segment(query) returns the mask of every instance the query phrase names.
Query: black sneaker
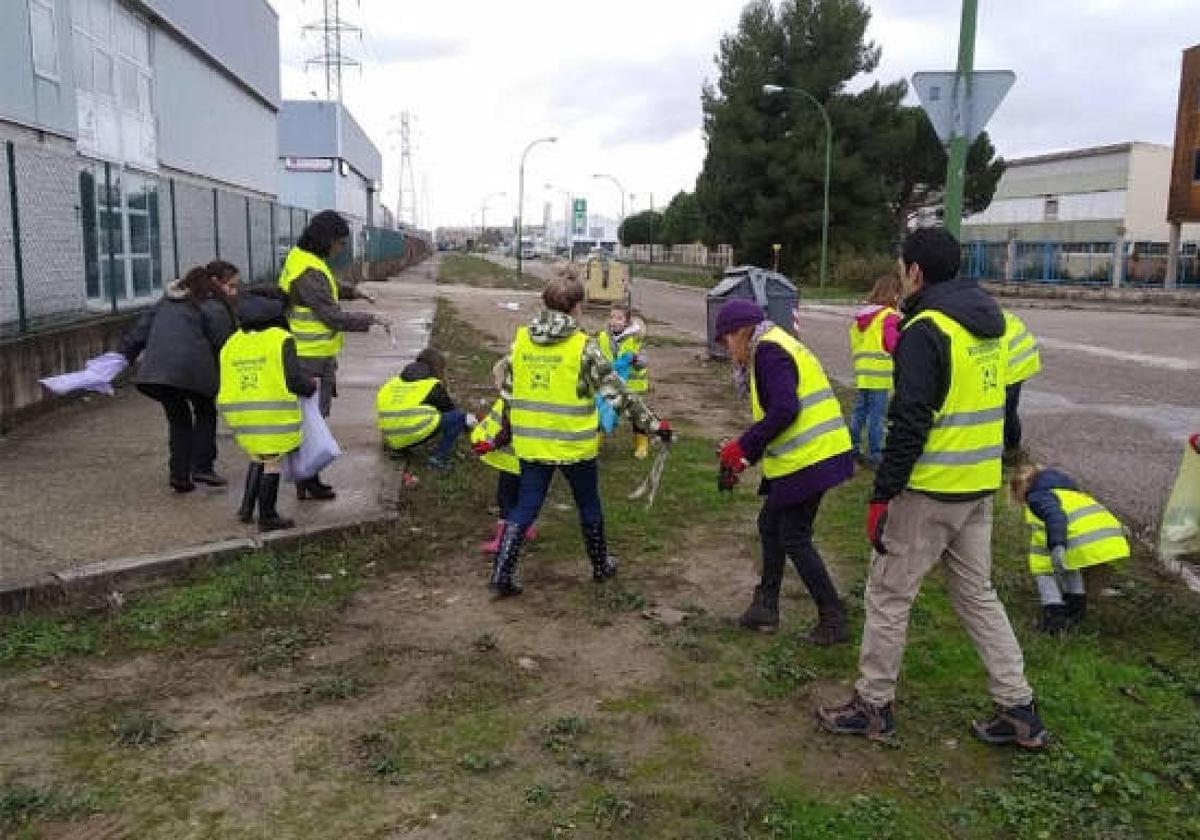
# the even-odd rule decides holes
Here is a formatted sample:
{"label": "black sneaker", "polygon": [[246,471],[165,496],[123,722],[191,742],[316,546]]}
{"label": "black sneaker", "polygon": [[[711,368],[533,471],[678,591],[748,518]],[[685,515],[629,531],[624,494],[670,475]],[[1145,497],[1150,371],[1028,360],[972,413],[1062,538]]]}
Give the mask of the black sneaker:
{"label": "black sneaker", "polygon": [[816,714],[818,722],[823,729],[834,734],[864,736],[873,741],[888,742],[892,740],[895,734],[893,711],[891,702],[880,707],[870,704],[856,692],[844,706],[818,707]]}
{"label": "black sneaker", "polygon": [[996,716],[986,721],[976,721],[972,723],[972,731],[979,740],[994,745],[1002,745],[1015,744],[1024,749],[1036,750],[1046,747],[1050,739],[1050,734],[1043,724],[1037,712],[1036,704],[1032,702],[1026,705],[1008,707],[996,706]]}
{"label": "black sneaker", "polygon": [[209,469],[208,471],[194,472],[191,477],[193,482],[197,484],[203,484],[212,487],[224,487],[228,484],[227,480]]}
{"label": "black sneaker", "polygon": [[1038,624],[1038,631],[1051,635],[1060,635],[1069,628],[1067,607],[1062,604],[1043,605],[1041,618]]}

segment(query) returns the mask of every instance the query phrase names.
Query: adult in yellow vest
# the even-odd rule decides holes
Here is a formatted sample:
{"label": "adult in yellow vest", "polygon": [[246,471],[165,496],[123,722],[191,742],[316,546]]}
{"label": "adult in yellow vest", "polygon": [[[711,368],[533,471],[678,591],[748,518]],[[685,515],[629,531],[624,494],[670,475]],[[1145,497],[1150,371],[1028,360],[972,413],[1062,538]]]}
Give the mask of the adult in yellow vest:
{"label": "adult in yellow vest", "polygon": [[[611,305],[607,329],[598,334],[597,343],[606,358],[625,382],[628,390],[636,394],[646,394],[649,389],[649,380],[645,357],[642,353],[646,331],[644,321],[635,317],[630,305],[619,302]],[[649,452],[649,438],[644,430],[634,428],[635,458],[645,459]]]}
{"label": "adult in yellow vest", "polygon": [[614,577],[618,566],[608,551],[598,479],[599,428],[596,395],[608,401],[617,412],[628,412],[633,423],[667,440],[673,435],[667,421],[658,419],[615,373],[594,340],[577,326],[585,293],[570,265],[545,286],[542,297],[545,309],[517,332],[503,375],[504,390],[513,396],[509,404],[513,449],[521,464],[519,498],[506,524],[493,563],[489,586],[498,598],[519,594],[522,590],[516,575],[517,560],[527,530],[538,516],[555,472],[561,470],[569,483],[577,506],[582,533],[595,582]]}
{"label": "adult in yellow vest", "polygon": [[856,457],[860,457],[863,426],[867,428],[867,452],[862,457],[863,463],[874,470],[881,461],[884,436],[884,423],[893,375],[892,353],[899,338],[899,314],[896,309],[899,292],[898,278],[894,273],[877,279],[865,305],[856,312],[848,331],[857,392],[849,426],[852,448]]}
{"label": "adult in yellow vest", "polygon": [[[349,286],[340,285],[328,266],[346,247],[351,232],[347,223],[336,211],[326,210],[313,215],[295,245],[287,255],[278,284],[288,297],[288,321],[304,371],[320,381],[320,407],[322,415],[328,417],[336,391],[337,356],[342,346],[344,332],[365,332],[373,325],[387,326],[388,321],[374,314],[350,312],[342,308],[340,301],[358,298],[372,299]],[[296,486],[299,498],[332,499],[336,493],[318,475]]]}
{"label": "adult in yellow vest", "polygon": [[1024,507],[1026,523],[1030,528],[1029,567],[1035,578],[1042,607],[1041,632],[1057,634],[1078,626],[1085,618],[1087,597],[1081,569],[1128,558],[1131,551],[1121,523],[1104,506],[1082,491],[1070,477],[1058,470],[1044,469],[1032,464],[1024,464],[1015,470],[1009,483],[1014,501]]}
{"label": "adult in yellow vest", "polygon": [[318,388],[315,380],[304,371],[297,354],[295,338],[284,328],[284,295],[277,288],[250,290],[241,296],[237,311],[240,327],[223,346],[220,355],[220,388],[217,399],[217,407],[234,434],[236,442],[251,458],[238,517],[245,523],[253,522],[257,506],[259,530],[269,531],[292,527],[292,520],[281,517],[276,508],[280,481],[279,466],[282,457],[299,446],[302,438],[299,396],[312,396]]}
{"label": "adult in yellow vest", "polygon": [[867,519],[867,535],[875,550],[865,592],[865,621],[855,693],[847,704],[818,709],[818,719],[828,731],[887,740],[894,732],[892,702],[904,652],[909,614],[923,579],[937,564],[944,567],[951,601],[984,663],[997,712],[992,719],[972,724],[973,733],[984,742],[1041,749],[1049,740],[1025,677],[1023,655],[991,580],[992,497],[1001,484],[1006,349],[1001,340],[1006,328],[999,306],[976,282],[958,276],[962,254],[957,239],[942,228],[924,228],[906,237],[900,261],[904,293],[901,336],[895,350],[894,392],[889,409],[889,430],[882,463],[877,471]]}
{"label": "adult in yellow vest", "polygon": [[1036,338],[1019,318],[1010,311],[1002,309],[1006,328],[1003,339],[1007,354],[1004,435],[1005,461],[1014,462],[1021,453],[1022,429],[1019,414],[1019,405],[1023,383],[1041,371],[1040,349]]}
{"label": "adult in yellow vest", "polygon": [[383,435],[385,447],[394,453],[420,446],[440,432],[439,443],[427,459],[428,465],[441,471],[451,468],[455,445],[467,425],[467,414],[455,405],[444,384],[445,358],[440,352],[432,348],[426,348],[419,353],[416,359],[380,388],[377,395],[377,421]]}
{"label": "adult in yellow vest", "polygon": [[718,312],[714,337],[729,350],[739,383],[744,383],[755,422],[739,437],[723,445],[719,456],[724,473],[735,477],[750,464],[761,462],[763,479],[759,494],[766,497],[757,521],[762,549],[762,574],[751,604],[738,621],[745,628],[770,632],[778,629],[778,601],[786,560],[790,558],[818,609],[818,621],[807,637],[813,644],[830,645],[847,641],[846,610],[813,540],[814,521],[825,493],[853,476],[854,466],[850,438],[837,398],[817,358],[787,331],[767,320],[765,312],[751,300],[731,300]]}

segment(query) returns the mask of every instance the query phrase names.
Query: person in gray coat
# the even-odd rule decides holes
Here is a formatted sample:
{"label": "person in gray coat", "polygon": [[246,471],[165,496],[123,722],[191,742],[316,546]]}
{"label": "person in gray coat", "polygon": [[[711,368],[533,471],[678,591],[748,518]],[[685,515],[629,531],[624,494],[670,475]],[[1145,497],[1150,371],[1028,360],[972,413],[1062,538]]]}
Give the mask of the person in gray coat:
{"label": "person in gray coat", "polygon": [[215,399],[219,388],[218,352],[235,328],[235,318],[219,283],[202,267],[197,267],[169,285],[163,297],[137,320],[133,328],[123,336],[118,350],[131,362],[141,360],[133,380],[139,390],[162,405],[168,424],[169,462],[169,485],[177,494],[193,491],[197,483],[220,487],[227,482],[213,470],[217,456]]}

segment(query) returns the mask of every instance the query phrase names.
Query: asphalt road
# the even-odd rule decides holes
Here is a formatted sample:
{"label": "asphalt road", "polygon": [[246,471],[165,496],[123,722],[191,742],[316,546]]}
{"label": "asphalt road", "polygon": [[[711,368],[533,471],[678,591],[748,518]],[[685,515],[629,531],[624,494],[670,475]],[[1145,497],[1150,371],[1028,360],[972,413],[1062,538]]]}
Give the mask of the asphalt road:
{"label": "asphalt road", "polygon": [[[1022,409],[1025,443],[1039,462],[1064,469],[1145,537],[1155,531],[1188,435],[1200,431],[1200,317],[1094,310],[1029,308],[1009,299],[1006,303],[1040,339],[1044,369],[1023,388]],[[846,384],[853,381],[846,333],[854,307],[823,304],[801,304],[801,339],[819,356],[831,377]],[[634,303],[646,316],[702,338],[706,329],[704,290],[639,278],[635,282]],[[547,277],[551,266],[541,261],[526,262],[526,271]]]}

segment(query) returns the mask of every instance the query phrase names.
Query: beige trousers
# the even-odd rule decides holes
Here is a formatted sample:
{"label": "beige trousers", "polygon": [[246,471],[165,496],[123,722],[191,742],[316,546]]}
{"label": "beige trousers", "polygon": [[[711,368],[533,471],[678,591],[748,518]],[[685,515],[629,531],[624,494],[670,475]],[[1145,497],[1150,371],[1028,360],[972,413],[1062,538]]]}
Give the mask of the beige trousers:
{"label": "beige trousers", "polygon": [[1025,678],[1023,656],[1003,606],[991,583],[992,498],[956,503],[938,501],[908,489],[891,502],[883,537],[887,555],[874,555],[865,593],[865,625],[860,656],[860,677],[855,688],[866,701],[879,706],[893,701],[905,646],[910,611],[925,576],[940,562],[944,565],[949,593],[954,608],[982,659],[989,676],[989,690],[995,703],[1005,706],[1024,705],[1032,700],[1032,691]]}

